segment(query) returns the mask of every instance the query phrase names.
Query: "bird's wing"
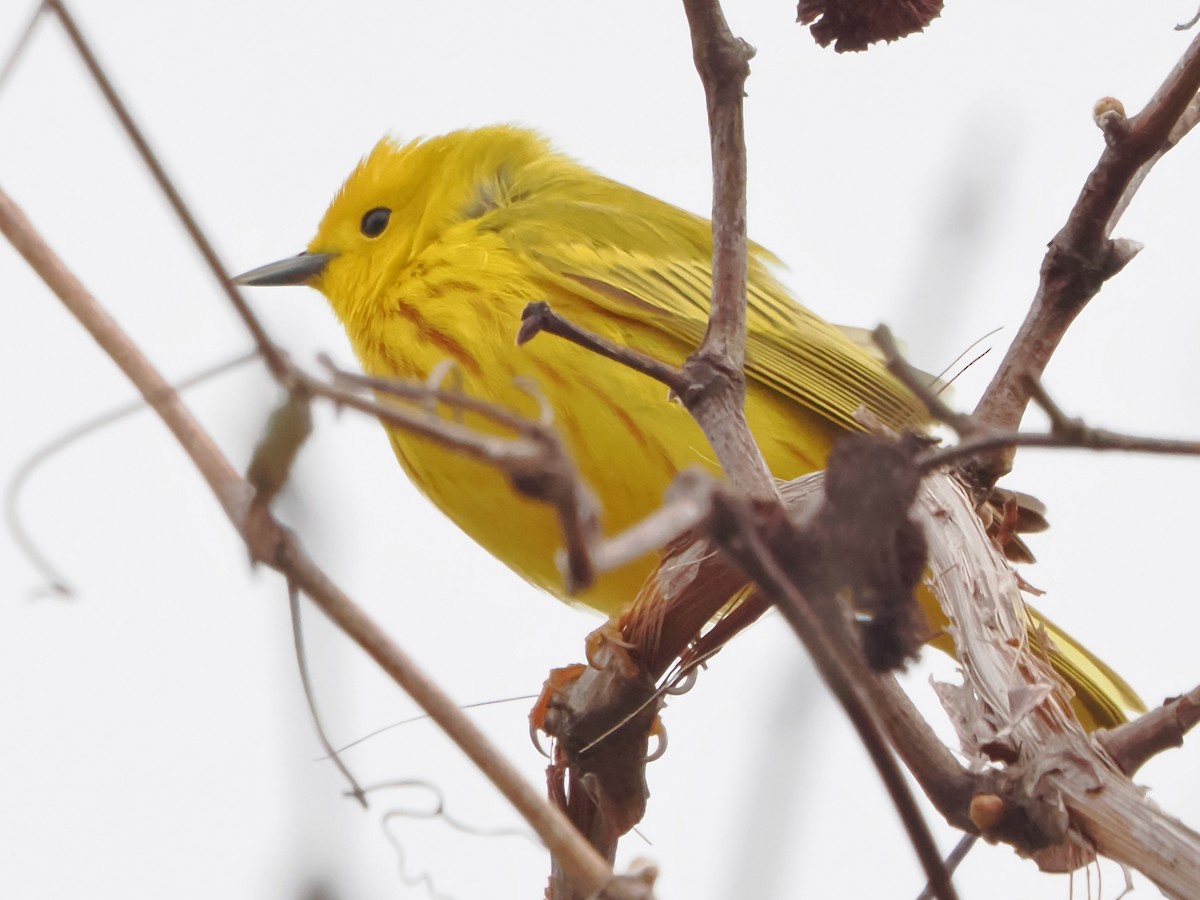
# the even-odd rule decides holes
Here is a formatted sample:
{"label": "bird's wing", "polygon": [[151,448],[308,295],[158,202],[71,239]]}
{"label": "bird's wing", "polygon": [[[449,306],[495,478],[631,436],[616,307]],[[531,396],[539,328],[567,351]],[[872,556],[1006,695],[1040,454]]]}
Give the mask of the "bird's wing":
{"label": "bird's wing", "polygon": [[[536,209],[521,203],[488,217],[489,224],[515,252],[526,255],[552,277],[580,292],[611,314],[662,330],[691,347],[698,345],[707,323],[711,291],[711,240],[708,222],[639,193],[636,198],[648,207],[644,216],[624,197],[620,207],[596,202],[542,200]],[[928,418],[922,405],[886,371],[881,362],[836,328],[795,302],[767,268],[775,259],[763,249],[752,245],[749,266],[746,369],[748,376],[845,428],[858,429],[853,413],[862,405],[892,427],[911,426]]]}

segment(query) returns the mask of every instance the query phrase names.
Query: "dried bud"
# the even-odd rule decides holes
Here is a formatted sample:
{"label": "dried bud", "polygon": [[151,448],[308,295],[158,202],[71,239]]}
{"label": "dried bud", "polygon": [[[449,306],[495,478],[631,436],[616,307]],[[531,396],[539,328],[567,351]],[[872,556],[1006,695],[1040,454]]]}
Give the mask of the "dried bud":
{"label": "dried bud", "polygon": [[1004,801],[998,796],[994,794],[978,794],[971,798],[969,806],[969,816],[971,821],[979,830],[983,837],[994,840],[996,834],[999,830],[1007,811]]}
{"label": "dried bud", "polygon": [[1111,97],[1105,97],[1095,103],[1093,110],[1093,117],[1095,122],[1104,133],[1106,141],[1110,144],[1122,137],[1128,132],[1129,126],[1124,107],[1118,99]]}
{"label": "dried bud", "polygon": [[890,42],[922,30],[941,13],[942,0],[798,0],[797,21],[803,25],[810,25],[814,39],[823,47],[833,43],[837,52],[866,50],[870,44],[882,41]]}
{"label": "dried bud", "polygon": [[292,391],[285,402],[272,414],[263,436],[256,447],[247,471],[247,479],[256,490],[256,501],[265,507],[269,505],[286,483],[299,450],[312,431],[312,421],[308,394],[302,391]]}
{"label": "dried bud", "polygon": [[1123,119],[1126,115],[1124,107],[1120,100],[1110,96],[1106,96],[1096,102],[1093,112],[1095,118],[1098,123],[1102,116],[1110,112],[1115,112]]}

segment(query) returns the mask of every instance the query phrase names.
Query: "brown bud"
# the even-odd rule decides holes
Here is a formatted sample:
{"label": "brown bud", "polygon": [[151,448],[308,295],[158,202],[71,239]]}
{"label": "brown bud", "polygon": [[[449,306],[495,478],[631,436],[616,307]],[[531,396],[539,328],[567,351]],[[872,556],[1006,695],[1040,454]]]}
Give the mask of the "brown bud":
{"label": "brown bud", "polygon": [[986,838],[996,833],[1004,818],[1006,806],[1002,798],[994,794],[976,794],[971,800],[969,807],[969,817],[979,830],[982,836]]}
{"label": "brown bud", "polygon": [[890,42],[922,30],[942,12],[942,0],[798,0],[797,21],[803,25],[811,25],[812,36],[822,47],[833,43],[837,52],[865,50],[870,44],[882,41]]}

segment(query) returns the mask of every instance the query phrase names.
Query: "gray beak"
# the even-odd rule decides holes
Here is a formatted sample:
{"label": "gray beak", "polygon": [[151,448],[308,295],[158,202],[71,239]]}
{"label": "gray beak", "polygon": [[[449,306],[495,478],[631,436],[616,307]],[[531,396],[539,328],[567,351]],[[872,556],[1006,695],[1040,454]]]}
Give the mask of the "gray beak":
{"label": "gray beak", "polygon": [[326,266],[336,255],[331,253],[311,253],[303,252],[298,255],[259,267],[232,278],[233,283],[246,286],[274,286],[303,285],[322,273]]}

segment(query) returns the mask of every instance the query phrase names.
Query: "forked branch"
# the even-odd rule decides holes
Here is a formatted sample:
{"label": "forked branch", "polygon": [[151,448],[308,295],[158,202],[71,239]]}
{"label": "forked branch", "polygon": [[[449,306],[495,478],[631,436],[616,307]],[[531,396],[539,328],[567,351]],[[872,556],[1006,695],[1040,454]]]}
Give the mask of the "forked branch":
{"label": "forked branch", "polygon": [[[1039,286],[1026,318],[974,412],[980,422],[998,430],[1016,431],[1031,396],[1032,379],[1039,379],[1070,325],[1108,279],[1120,271],[1141,249],[1135,242],[1111,238],[1112,231],[1149,169],[1196,123],[1196,95],[1200,87],[1200,35],[1198,35],[1141,113],[1126,119],[1120,105],[1105,100],[1096,117],[1105,134],[1106,146],[1061,230],[1052,238],[1042,264]],[[998,453],[983,453],[966,468],[971,481],[986,489],[1011,468],[1012,448]]]}

